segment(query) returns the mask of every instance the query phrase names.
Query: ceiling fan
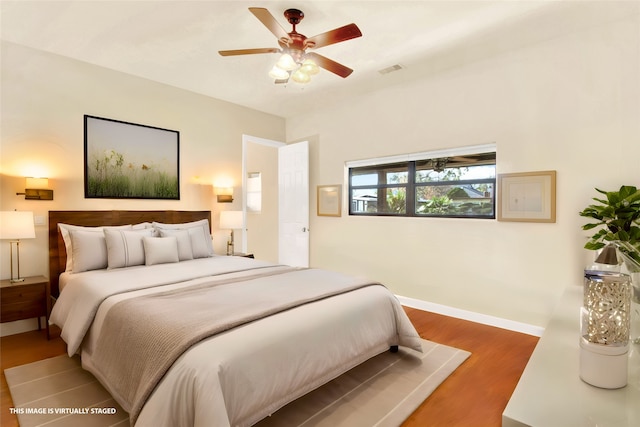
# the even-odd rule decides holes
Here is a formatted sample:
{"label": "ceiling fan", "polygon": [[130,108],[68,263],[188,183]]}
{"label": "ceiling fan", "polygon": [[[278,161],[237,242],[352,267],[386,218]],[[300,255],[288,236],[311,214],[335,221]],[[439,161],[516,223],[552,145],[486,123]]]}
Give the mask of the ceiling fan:
{"label": "ceiling fan", "polygon": [[309,81],[312,74],[317,74],[321,67],[341,77],[345,78],[351,74],[353,70],[326,57],[313,52],[307,52],[308,49],[315,49],[362,36],[361,30],[354,23],[308,38],[304,35],[296,31],[296,27],[304,17],[304,13],[297,9],[288,9],[284,12],[284,16],[293,28],[291,32],[287,33],[268,10],[264,8],[253,7],[248,10],[257,18],[277,37],[280,48],[261,48],[218,51],[220,55],[226,56],[273,53],[283,54],[269,74],[278,83],[287,83],[290,77],[296,82],[305,83]]}

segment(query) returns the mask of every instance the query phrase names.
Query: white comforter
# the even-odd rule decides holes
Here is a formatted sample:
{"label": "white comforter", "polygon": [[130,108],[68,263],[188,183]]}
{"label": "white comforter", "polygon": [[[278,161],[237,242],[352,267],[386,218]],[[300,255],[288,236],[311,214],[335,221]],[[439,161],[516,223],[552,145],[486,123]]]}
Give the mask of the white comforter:
{"label": "white comforter", "polygon": [[[393,345],[402,345],[421,351],[419,338],[396,298],[382,286],[371,286],[280,313],[217,335],[201,342],[182,355],[165,376],[145,405],[137,421],[136,426],[220,426],[251,425],[290,402]],[[275,271],[281,267],[241,257],[215,257],[178,263],[81,273],[70,278],[52,311],[51,322],[60,326],[71,356],[81,349],[83,366],[90,371],[94,369],[92,355],[106,313],[115,303],[134,296],[196,284],[209,279],[211,275],[240,276],[251,274],[251,268]]]}

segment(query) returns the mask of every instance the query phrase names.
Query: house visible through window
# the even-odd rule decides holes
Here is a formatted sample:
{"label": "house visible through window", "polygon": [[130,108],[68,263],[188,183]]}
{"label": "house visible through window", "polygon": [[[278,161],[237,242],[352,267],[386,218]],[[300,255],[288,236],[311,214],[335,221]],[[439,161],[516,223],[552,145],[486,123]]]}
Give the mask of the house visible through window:
{"label": "house visible through window", "polygon": [[349,215],[419,216],[423,217],[495,218],[496,151],[485,152],[468,154],[452,153],[446,156],[421,158],[417,155],[408,156],[406,161],[349,167]]}

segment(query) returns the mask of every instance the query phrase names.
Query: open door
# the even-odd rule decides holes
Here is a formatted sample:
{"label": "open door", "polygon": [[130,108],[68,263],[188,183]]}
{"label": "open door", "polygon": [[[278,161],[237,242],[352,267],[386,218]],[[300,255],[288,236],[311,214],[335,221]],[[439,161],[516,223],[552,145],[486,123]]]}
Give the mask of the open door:
{"label": "open door", "polygon": [[304,141],[279,148],[278,162],[279,178],[279,263],[281,264],[299,267],[309,267],[309,153],[308,142]]}
{"label": "open door", "polygon": [[[243,230],[243,250],[255,253],[257,258],[282,264],[303,267],[309,267],[309,209],[308,142],[297,143],[288,145],[281,142],[243,135],[243,208],[246,220],[246,230]],[[249,208],[248,179],[257,172],[262,172],[262,211],[258,213]]]}

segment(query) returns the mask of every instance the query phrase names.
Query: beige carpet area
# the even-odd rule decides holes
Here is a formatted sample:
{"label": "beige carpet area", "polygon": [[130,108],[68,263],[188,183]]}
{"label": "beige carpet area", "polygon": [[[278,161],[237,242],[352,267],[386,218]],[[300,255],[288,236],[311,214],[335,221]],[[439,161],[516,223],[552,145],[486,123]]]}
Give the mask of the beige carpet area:
{"label": "beige carpet area", "polygon": [[[422,354],[401,347],[398,353],[385,352],[371,359],[316,390],[291,403],[256,425],[261,427],[274,426],[347,426],[351,427],[398,426],[459,366],[470,356],[469,352],[423,340],[423,350]],[[109,394],[91,374],[81,368],[78,357],[70,358],[64,355],[4,370],[7,381],[21,427],[44,426],[50,427],[95,426],[129,426],[128,414],[122,410]],[[99,413],[103,411],[116,413]]]}

